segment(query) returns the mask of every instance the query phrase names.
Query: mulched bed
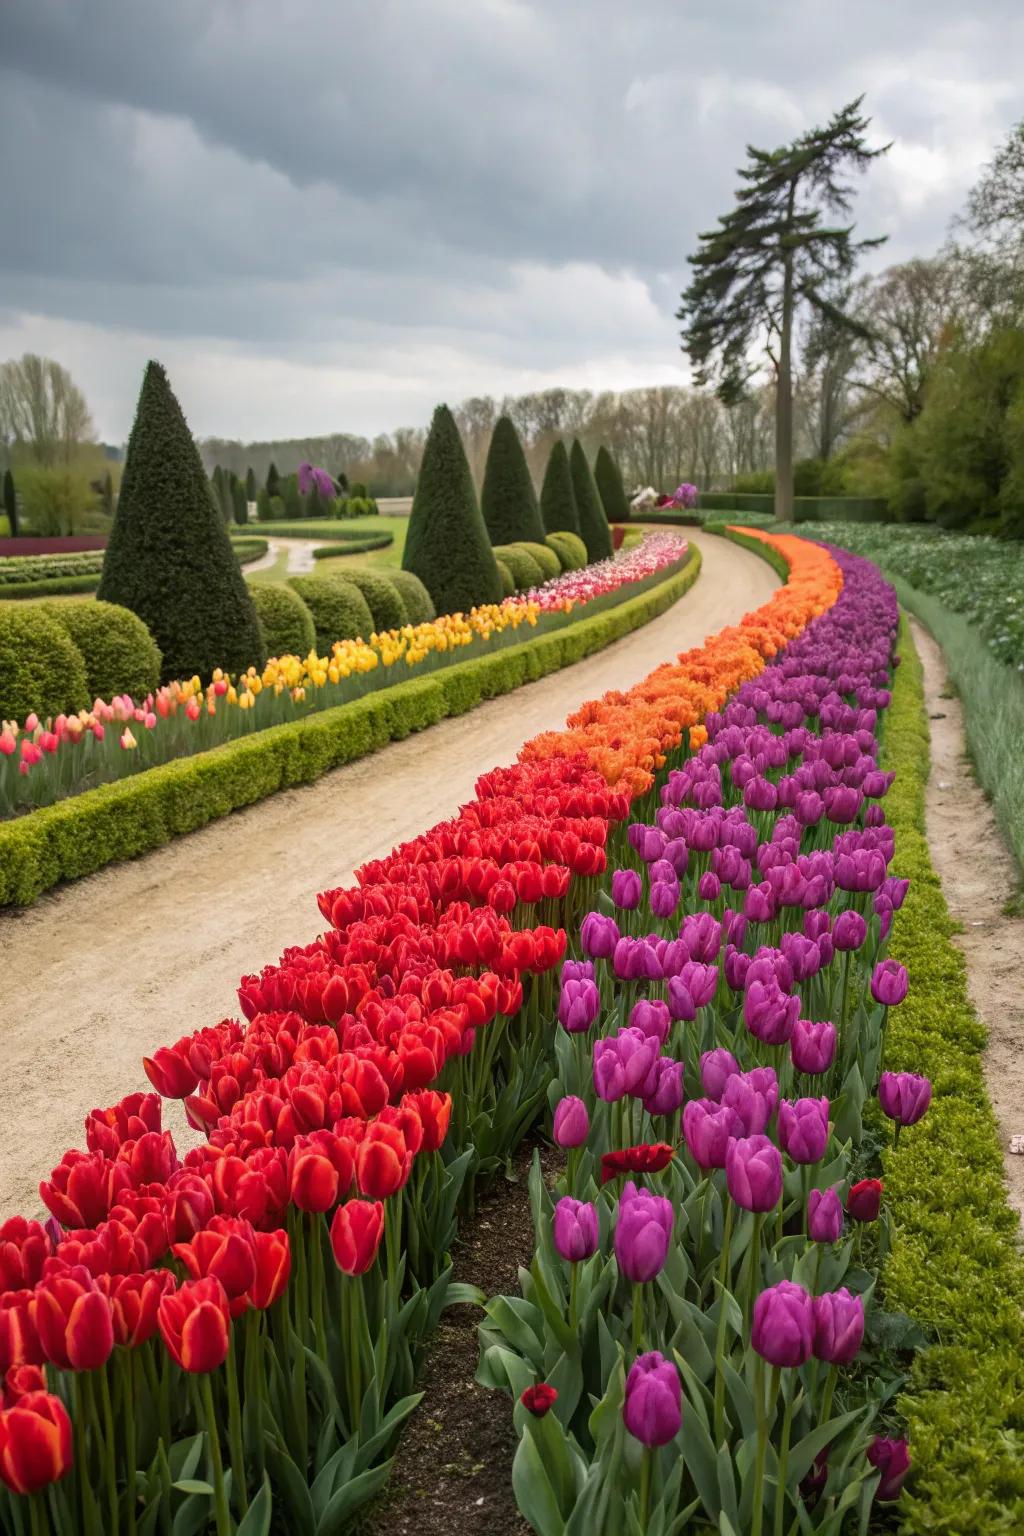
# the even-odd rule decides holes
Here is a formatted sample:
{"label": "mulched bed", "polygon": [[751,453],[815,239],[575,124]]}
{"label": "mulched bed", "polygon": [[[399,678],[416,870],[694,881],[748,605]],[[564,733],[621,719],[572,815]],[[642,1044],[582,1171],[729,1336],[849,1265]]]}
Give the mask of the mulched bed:
{"label": "mulched bed", "polygon": [[[360,1536],[528,1536],[531,1529],[518,1513],[511,1488],[511,1465],[517,1443],[508,1396],[477,1386],[479,1308],[459,1305],[446,1311],[428,1351],[420,1387],[426,1393],[400,1441],[389,1488],[359,1525]],[[527,1140],[514,1155],[510,1171],[479,1192],[476,1216],[463,1224],[455,1257],[455,1279],[479,1286],[486,1294],[516,1292],[518,1267],[530,1263],[535,1248],[526,1178],[537,1142]],[[555,1148],[539,1147],[546,1174],[554,1172],[562,1155]]]}

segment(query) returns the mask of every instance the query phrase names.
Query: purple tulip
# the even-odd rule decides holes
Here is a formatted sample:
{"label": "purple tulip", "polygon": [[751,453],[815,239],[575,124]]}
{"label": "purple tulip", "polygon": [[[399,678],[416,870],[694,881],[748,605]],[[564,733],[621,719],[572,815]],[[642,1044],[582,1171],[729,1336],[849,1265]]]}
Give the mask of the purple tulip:
{"label": "purple tulip", "polygon": [[848,1365],[856,1356],[862,1343],[865,1324],[863,1301],[860,1296],[854,1296],[844,1287],[835,1292],[824,1294],[813,1298],[813,1352],[816,1358],[832,1365]]}
{"label": "purple tulip", "polygon": [[725,1167],[729,1142],[735,1136],[739,1123],[732,1110],[709,1099],[687,1101],[683,1111],[683,1133],[689,1153],[703,1170]]}
{"label": "purple tulip", "polygon": [[888,1006],[898,1005],[906,997],[908,988],[908,976],[904,967],[891,959],[886,959],[875,966],[871,981],[871,993],[876,1002]]}
{"label": "purple tulip", "polygon": [[701,900],[711,902],[717,900],[721,893],[721,883],[718,876],[711,871],[705,871],[701,876],[698,882],[698,896]]}
{"label": "purple tulip", "polygon": [[744,804],[749,808],[759,812],[775,810],[778,798],[776,786],[770,781],[760,776],[756,776],[748,781],[743,790],[743,796]]}
{"label": "purple tulip", "polygon": [[866,922],[859,912],[849,909],[840,913],[833,922],[832,933],[833,942],[837,950],[847,952],[859,950],[865,941],[867,930]]}
{"label": "purple tulip", "polygon": [[595,1021],[600,1011],[600,994],[596,983],[591,980],[564,981],[561,988],[558,1009],[558,1019],[569,1033],[581,1033],[587,1031]]}
{"label": "purple tulip", "polygon": [[560,1257],[570,1263],[577,1263],[592,1256],[597,1250],[599,1239],[598,1213],[595,1205],[565,1197],[558,1201],[554,1211],[552,1228],[554,1245]]}
{"label": "purple tulip", "polygon": [[828,1021],[815,1022],[803,1019],[797,1019],[790,1041],[790,1047],[793,1064],[797,1071],[810,1075],[820,1075],[828,1071],[834,1061],[837,1045],[837,1033],[834,1025]]}
{"label": "purple tulip", "polygon": [[747,978],[754,958],[736,949],[731,943],[726,945],[723,966],[723,973],[727,984],[733,992],[745,991]]}
{"label": "purple tulip", "polygon": [[748,1074],[740,1073],[729,1077],[724,1086],[720,1102],[733,1112],[742,1128],[742,1136],[761,1135],[766,1129],[772,1115],[772,1105],[767,1094],[761,1091]]}
{"label": "purple tulip", "polygon": [[806,938],[803,934],[796,932],[783,933],[780,943],[781,952],[789,963],[792,969],[794,981],[801,982],[809,979],[816,975],[821,967],[821,957],[819,948],[817,943]]}
{"label": "purple tulip", "polygon": [[798,793],[794,800],[793,807],[794,813],[802,826],[816,826],[821,820],[825,810],[824,802],[819,794],[813,790],[807,790]]}
{"label": "purple tulip", "polygon": [[629,1026],[635,1028],[639,1028],[647,1036],[658,1041],[659,1045],[664,1045],[670,1031],[672,1020],[667,1004],[659,999],[648,999],[644,998],[635,1003],[629,1015]]}
{"label": "purple tulip", "polygon": [[653,1116],[666,1116],[676,1113],[682,1105],[684,1093],[683,1087],[684,1061],[664,1057],[660,1057],[656,1060],[654,1069],[655,1079],[654,1089],[643,1097],[643,1107],[647,1113]]}
{"label": "purple tulip", "polygon": [[625,910],[634,910],[639,907],[642,897],[642,884],[640,876],[636,871],[629,869],[620,869],[613,873],[611,883],[611,894],[614,904],[619,908]]}
{"label": "purple tulip", "polygon": [[682,1424],[681,1387],[677,1367],[655,1350],[637,1357],[626,1378],[623,1417],[628,1432],[648,1448],[666,1445],[678,1434]]}
{"label": "purple tulip", "polygon": [[879,1102],[884,1114],[901,1126],[911,1126],[921,1119],[930,1105],[932,1094],[932,1085],[927,1077],[905,1072],[897,1073],[884,1072],[881,1076],[878,1089]]}
{"label": "purple tulip", "polygon": [[614,973],[619,979],[633,981],[661,979],[663,973],[657,952],[649,940],[621,937],[615,945],[612,960]]}
{"label": "purple tulip", "polygon": [[661,920],[667,919],[674,914],[678,906],[681,893],[679,884],[674,875],[671,882],[661,879],[652,881],[650,891],[650,907],[652,915]]}
{"label": "purple tulip", "polygon": [[687,871],[689,859],[689,849],[683,837],[674,837],[667,843],[663,852],[663,857],[672,867],[678,879],[682,879]]}
{"label": "purple tulip", "polygon": [[595,976],[594,967],[591,961],[579,961],[568,959],[563,962],[560,974],[560,982],[564,985],[567,981],[594,980]]}
{"label": "purple tulip", "polygon": [[803,1286],[784,1280],[760,1293],[754,1304],[751,1340],[753,1347],[769,1364],[783,1368],[795,1368],[804,1364],[811,1357],[813,1334],[813,1314],[812,1299]]}
{"label": "purple tulip", "polygon": [[868,1448],[867,1457],[870,1464],[881,1472],[881,1479],[874,1498],[882,1502],[895,1500],[899,1495],[911,1464],[906,1440],[876,1437]]}
{"label": "purple tulip", "polygon": [[659,1273],[665,1263],[674,1225],[674,1215],[671,1203],[667,1198],[653,1195],[645,1189],[638,1189],[633,1181],[627,1181],[620,1198],[614,1236],[614,1249],[620,1272],[634,1284],[649,1281]]}
{"label": "purple tulip", "polygon": [[595,1089],[600,1097],[607,1102],[615,1102],[627,1095],[642,1097],[654,1087],[654,1064],[658,1057],[660,1048],[658,1041],[647,1036],[640,1029],[626,1027],[613,1036],[595,1040],[593,1050],[593,1072]]}
{"label": "purple tulip", "polygon": [[685,962],[677,976],[670,977],[667,988],[669,1012],[674,1019],[691,1020],[696,1017],[696,1011],[712,1002],[718,983],[718,968],[714,965],[691,960]]}
{"label": "purple tulip", "polygon": [[825,788],[822,795],[826,815],[832,823],[845,825],[851,823],[855,820],[864,798],[859,790],[842,785]]}
{"label": "purple tulip", "polygon": [[712,1100],[720,1102],[727,1080],[740,1072],[740,1067],[734,1055],[725,1048],[719,1048],[703,1054],[700,1059],[700,1070],[702,1086],[707,1097]]}
{"label": "purple tulip", "polygon": [[830,932],[831,920],[829,912],[814,908],[806,913],[803,922],[803,931],[806,937],[818,943],[822,937]]}
{"label": "purple tulip", "polygon": [[755,981],[748,986],[744,1002],[744,1019],[748,1029],[755,1037],[768,1044],[782,1044],[790,1039],[799,1013],[800,998],[787,996],[776,982]]}
{"label": "purple tulip", "polygon": [[823,1191],[814,1188],[809,1192],[807,1204],[807,1229],[810,1240],[819,1243],[832,1243],[838,1241],[843,1229],[843,1209],[842,1202],[836,1189],[831,1188]]}
{"label": "purple tulip", "polygon": [[565,1149],[575,1148],[584,1144],[589,1134],[589,1115],[584,1101],[577,1096],[569,1095],[562,1098],[555,1110],[553,1124],[553,1136],[557,1145]]}
{"label": "purple tulip", "polygon": [[795,1163],[812,1164],[821,1160],[827,1147],[829,1132],[829,1100],[822,1098],[804,1098],[793,1101],[784,1100],[778,1106],[778,1131],[780,1146]]}
{"label": "purple tulip", "polygon": [[750,1085],[767,1100],[769,1107],[769,1118],[775,1111],[779,1101],[779,1088],[777,1074],[772,1066],[761,1066],[749,1070],[745,1076]]}
{"label": "purple tulip", "polygon": [[610,959],[620,938],[618,926],[612,918],[597,912],[589,912],[583,920],[580,936],[582,948],[588,956],[598,959]]}
{"label": "purple tulip", "polygon": [[745,892],[743,914],[749,921],[763,923],[771,921],[775,915],[776,905],[774,894],[771,885],[766,882],[751,884]]}
{"label": "purple tulip", "polygon": [[782,1161],[779,1149],[765,1135],[754,1135],[744,1138],[732,1138],[727,1145],[725,1166],[728,1192],[735,1203],[750,1211],[763,1213],[773,1209],[778,1204],[782,1191]]}
{"label": "purple tulip", "polygon": [[686,946],[692,960],[707,965],[716,959],[721,947],[722,937],[722,925],[711,913],[698,913],[685,916],[680,931],[680,937]]}
{"label": "purple tulip", "polygon": [[722,920],[722,928],[724,937],[728,944],[741,947],[745,938],[747,926],[747,920],[741,912],[735,911],[731,908],[726,908]]}

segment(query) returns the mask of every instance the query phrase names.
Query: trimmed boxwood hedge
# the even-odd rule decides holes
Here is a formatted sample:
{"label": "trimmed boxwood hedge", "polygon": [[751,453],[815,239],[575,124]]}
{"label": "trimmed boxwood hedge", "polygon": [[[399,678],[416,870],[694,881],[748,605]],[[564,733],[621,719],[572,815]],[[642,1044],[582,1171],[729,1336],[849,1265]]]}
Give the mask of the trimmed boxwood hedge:
{"label": "trimmed boxwood hedge", "polygon": [[387,571],[388,578],[398,591],[404,603],[411,624],[418,625],[432,621],[436,616],[435,608],[426,587],[414,573],[396,569]]}
{"label": "trimmed boxwood hedge", "polygon": [[29,904],[50,887],[157,848],[220,817],[283,789],[313,782],[327,772],[415,732],[585,658],[665,612],[692,586],[700,571],[700,552],[693,549],[684,565],[649,590],[591,618],[568,623],[564,628],[395,685],[338,707],[97,788],[0,825],[0,905]]}
{"label": "trimmed boxwood hedge", "polygon": [[496,559],[500,559],[512,575],[515,590],[523,590],[543,584],[544,576],[540,566],[530,553],[520,545],[496,546],[494,552]]}
{"label": "trimmed boxwood hedge", "polygon": [[586,545],[578,535],[565,530],[547,534],[545,542],[557,556],[563,571],[578,570],[585,568],[587,561]]}
{"label": "trimmed boxwood hedge", "polygon": [[55,596],[94,592],[99,585],[100,572],[89,574],[70,575],[6,584],[0,589],[0,602],[11,600],[17,601]]}
{"label": "trimmed boxwood hedge", "polygon": [[313,560],[333,557],[355,555],[376,551],[390,546],[393,542],[393,535],[389,533],[368,534],[361,538],[316,547],[312,551]]}
{"label": "trimmed boxwood hedge", "polygon": [[298,593],[287,586],[268,583],[253,583],[252,592],[267,657],[279,657],[286,655],[306,656],[316,647],[316,628],[311,611]]}
{"label": "trimmed boxwood hedge", "polygon": [[367,640],[375,628],[369,607],[361,591],[346,579],[332,575],[314,576],[290,577],[288,584],[303,600],[312,615],[316,632],[316,646],[320,654],[329,654],[336,640],[362,638]]}
{"label": "trimmed boxwood hedge", "polygon": [[347,544],[359,543],[368,538],[386,541],[376,547],[385,547],[394,542],[394,533],[383,530],[378,533],[364,528],[356,529],[347,526],[345,522],[337,519],[294,520],[274,519],[260,522],[259,531],[276,538],[292,538],[316,540],[325,538]]}
{"label": "trimmed boxwood hedge", "polygon": [[53,603],[40,606],[63,628],[82,655],[85,667],[89,704],[98,697],[108,702],[114,695],[128,693],[137,703],[159,687],[162,659],[159,649],[144,623],[130,610],[115,604],[95,600],[81,603]]}
{"label": "trimmed boxwood hedge", "polygon": [[955,929],[929,855],[925,831],[925,790],[929,769],[929,740],[920,663],[904,619],[900,645],[902,659],[885,725],[884,765],[897,773],[886,801],[886,815],[896,834],[898,873],[911,879],[908,896],[894,924],[890,955],[909,969],[910,987],[905,1002],[891,1011],[887,1028],[886,1068],[926,1074],[933,1081],[934,1099],[925,1119],[885,1154],[883,1171],[896,1234],[881,1277],[886,1307],[904,1312],[933,1335],[933,1342],[917,1356],[909,1383],[897,1406],[907,1423],[914,1472],[898,1508],[901,1530],[911,1536],[933,1536],[939,1532],[990,1536],[1024,1530],[1024,1269],[1019,1252],[1020,1223],[1007,1198],[1000,1134],[985,1087],[982,1056],[986,1035],[969,1001],[964,959],[950,939]]}
{"label": "trimmed boxwood hedge", "polygon": [[356,568],[344,572],[344,579],[357,587],[365,599],[372,617],[374,631],[380,632],[401,628],[409,622],[408,612],[397,588],[386,573]]}
{"label": "trimmed boxwood hedge", "polygon": [[33,711],[43,718],[76,711],[91,703],[84,658],[66,629],[39,605],[0,605],[0,720],[8,719],[21,722]]}
{"label": "trimmed boxwood hedge", "polygon": [[495,555],[496,563],[502,584],[504,597],[515,595],[516,587],[515,579],[509,567],[500,556]]}

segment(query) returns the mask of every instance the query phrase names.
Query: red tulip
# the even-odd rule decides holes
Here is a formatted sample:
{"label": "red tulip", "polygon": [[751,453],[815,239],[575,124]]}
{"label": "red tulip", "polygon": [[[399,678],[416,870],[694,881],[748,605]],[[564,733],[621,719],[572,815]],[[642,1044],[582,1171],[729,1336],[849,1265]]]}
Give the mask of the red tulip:
{"label": "red tulip", "polygon": [[61,1162],[52,1172],[50,1181],[41,1182],[39,1189],[41,1199],[62,1226],[73,1228],[95,1227],[106,1217],[119,1192],[132,1184],[129,1168],[109,1162],[101,1153],[85,1153],[76,1150],[67,1152]]}
{"label": "red tulip", "polygon": [[323,1151],[308,1147],[297,1147],[292,1159],[290,1199],[299,1209],[310,1212],[326,1212],[337,1202],[339,1191],[339,1174],[332,1161]]}
{"label": "red tulip", "polygon": [[877,1179],[865,1179],[851,1187],[846,1204],[846,1212],[855,1220],[863,1222],[871,1222],[877,1219],[879,1215],[882,1195],[884,1186],[882,1181]]}
{"label": "red tulip", "polygon": [[34,1286],[41,1276],[44,1262],[53,1251],[51,1241],[41,1223],[16,1216],[0,1224],[0,1292]]}
{"label": "red tulip", "polygon": [[356,1152],[356,1174],[360,1192],[374,1199],[383,1199],[397,1192],[407,1181],[411,1158],[404,1137],[397,1127],[378,1121],[368,1126],[366,1134]]}
{"label": "red tulip", "polygon": [[556,1389],[545,1383],[540,1383],[526,1388],[519,1398],[523,1405],[532,1415],[539,1418],[545,1416],[558,1398],[558,1393]]}
{"label": "red tulip", "polygon": [[5,1374],[3,1380],[3,1407],[8,1408],[30,1393],[40,1391],[46,1391],[46,1379],[44,1371],[39,1364],[12,1365]]}
{"label": "red tulip", "polygon": [[213,1218],[206,1229],[195,1234],[189,1243],[174,1245],[172,1252],[182,1261],[193,1281],[212,1276],[220,1281],[229,1300],[232,1318],[239,1316],[248,1308],[247,1294],[256,1279],[256,1265],[253,1230],[249,1224],[230,1217],[218,1216]]}
{"label": "red tulip", "polygon": [[442,1146],[446,1138],[449,1126],[452,1106],[450,1094],[425,1090],[415,1094],[407,1095],[408,1101],[415,1104],[423,1125],[423,1149],[427,1151],[436,1151]]}
{"label": "red tulip", "polygon": [[158,1093],[165,1098],[184,1098],[195,1090],[198,1080],[198,1074],[183,1054],[176,1048],[160,1048],[150,1057],[143,1057],[143,1066],[147,1076]]}
{"label": "red tulip", "polygon": [[125,1141],[136,1140],[147,1132],[159,1132],[161,1128],[161,1102],[159,1094],[138,1092],[125,1097],[118,1104],[106,1109],[95,1109],[86,1117],[85,1124],[88,1150],[92,1152],[99,1151],[112,1160]]}
{"label": "red tulip", "polygon": [[158,1309],[161,1298],[175,1290],[175,1278],[169,1270],[158,1270],[140,1274],[100,1277],[99,1284],[110,1300],[115,1343],[135,1348],[150,1339],[156,1330]]}
{"label": "red tulip", "polygon": [[10,1367],[27,1363],[42,1364],[46,1357],[39,1339],[33,1319],[34,1291],[25,1289],[0,1294],[0,1371],[6,1372]]}
{"label": "red tulip", "polygon": [[91,1274],[81,1265],[63,1272],[47,1276],[36,1286],[32,1308],[32,1317],[47,1359],[64,1369],[91,1370],[103,1365],[111,1353],[114,1341],[111,1305]]}
{"label": "red tulip", "polygon": [[255,1265],[255,1277],[247,1298],[250,1304],[258,1310],[264,1310],[273,1304],[285,1291],[290,1275],[291,1259],[289,1238],[286,1231],[280,1230],[271,1232],[255,1232],[253,1238]]}
{"label": "red tulip", "polygon": [[331,1225],[330,1237],[337,1266],[346,1274],[354,1276],[366,1272],[374,1261],[381,1241],[384,1225],[384,1207],[382,1202],[351,1199],[337,1208]]}
{"label": "red tulip", "polygon": [[222,1364],[227,1355],[229,1344],[230,1316],[228,1298],[220,1281],[212,1276],[189,1283],[185,1283],[175,1292],[170,1292],[161,1299],[158,1309],[158,1327],[169,1353],[179,1366],[192,1373],[209,1372]]}
{"label": "red tulip", "polygon": [[605,1153],[601,1158],[601,1183],[605,1184],[615,1177],[627,1173],[656,1173],[668,1166],[674,1155],[674,1148],[666,1143],[654,1144],[645,1144]]}
{"label": "red tulip", "polygon": [[29,1392],[13,1406],[0,1412],[0,1478],[13,1492],[24,1495],[32,1493],[63,1477],[72,1464],[73,1448],[72,1426],[67,1411],[60,1399],[44,1391]]}

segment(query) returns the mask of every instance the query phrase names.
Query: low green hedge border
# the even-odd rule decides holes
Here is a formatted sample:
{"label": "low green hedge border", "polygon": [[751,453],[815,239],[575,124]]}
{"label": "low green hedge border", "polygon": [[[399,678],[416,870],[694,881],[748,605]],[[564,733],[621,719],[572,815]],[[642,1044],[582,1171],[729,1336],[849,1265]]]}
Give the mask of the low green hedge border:
{"label": "low green hedge border", "polygon": [[331,557],[361,554],[387,548],[393,544],[395,536],[391,533],[381,533],[347,541],[318,546],[311,551],[314,560]]}
{"label": "low green hedge border", "polygon": [[97,572],[69,576],[45,578],[14,583],[7,583],[0,587],[0,601],[29,599],[92,592],[98,588],[101,572]]}
{"label": "low green hedge border", "polygon": [[259,533],[281,538],[317,539],[321,538],[344,542],[356,541],[366,537],[368,532],[366,528],[356,529],[346,526],[345,520],[325,518],[321,519],[271,520],[258,522]]}
{"label": "low green hedge border", "polygon": [[742,533],[723,524],[716,524],[705,529],[705,531],[721,536],[742,547],[750,550],[768,563],[786,582],[789,574],[789,566],[782,553],[760,539]]}
{"label": "low green hedge border", "polygon": [[684,564],[651,590],[553,632],[396,685],[294,723],[274,727],[191,758],[180,759],[125,780],[102,786],[0,826],[0,905],[29,905],[52,886],[157,848],[220,817],[284,789],[312,782],[327,772],[436,723],[585,658],[665,612],[694,584],[702,564],[699,550],[691,549]]}
{"label": "low green hedge border", "polygon": [[909,1536],[990,1536],[1024,1530],[1024,1281],[1018,1217],[1008,1203],[999,1132],[986,1090],[982,1061],[985,1033],[969,1003],[963,957],[950,941],[954,929],[925,837],[925,787],[929,770],[929,738],[920,661],[904,618],[892,706],[887,716],[884,758],[897,777],[886,801],[887,818],[895,830],[899,874],[911,877],[908,897],[894,924],[890,954],[909,969],[910,988],[906,1001],[889,1015],[885,1067],[926,1074],[935,1086],[929,1115],[884,1156],[886,1190],[894,1221],[894,1245],[883,1272],[886,1306],[904,1312],[933,1334],[934,1342],[919,1355],[898,1407],[906,1421],[915,1470],[899,1504],[900,1529]]}

